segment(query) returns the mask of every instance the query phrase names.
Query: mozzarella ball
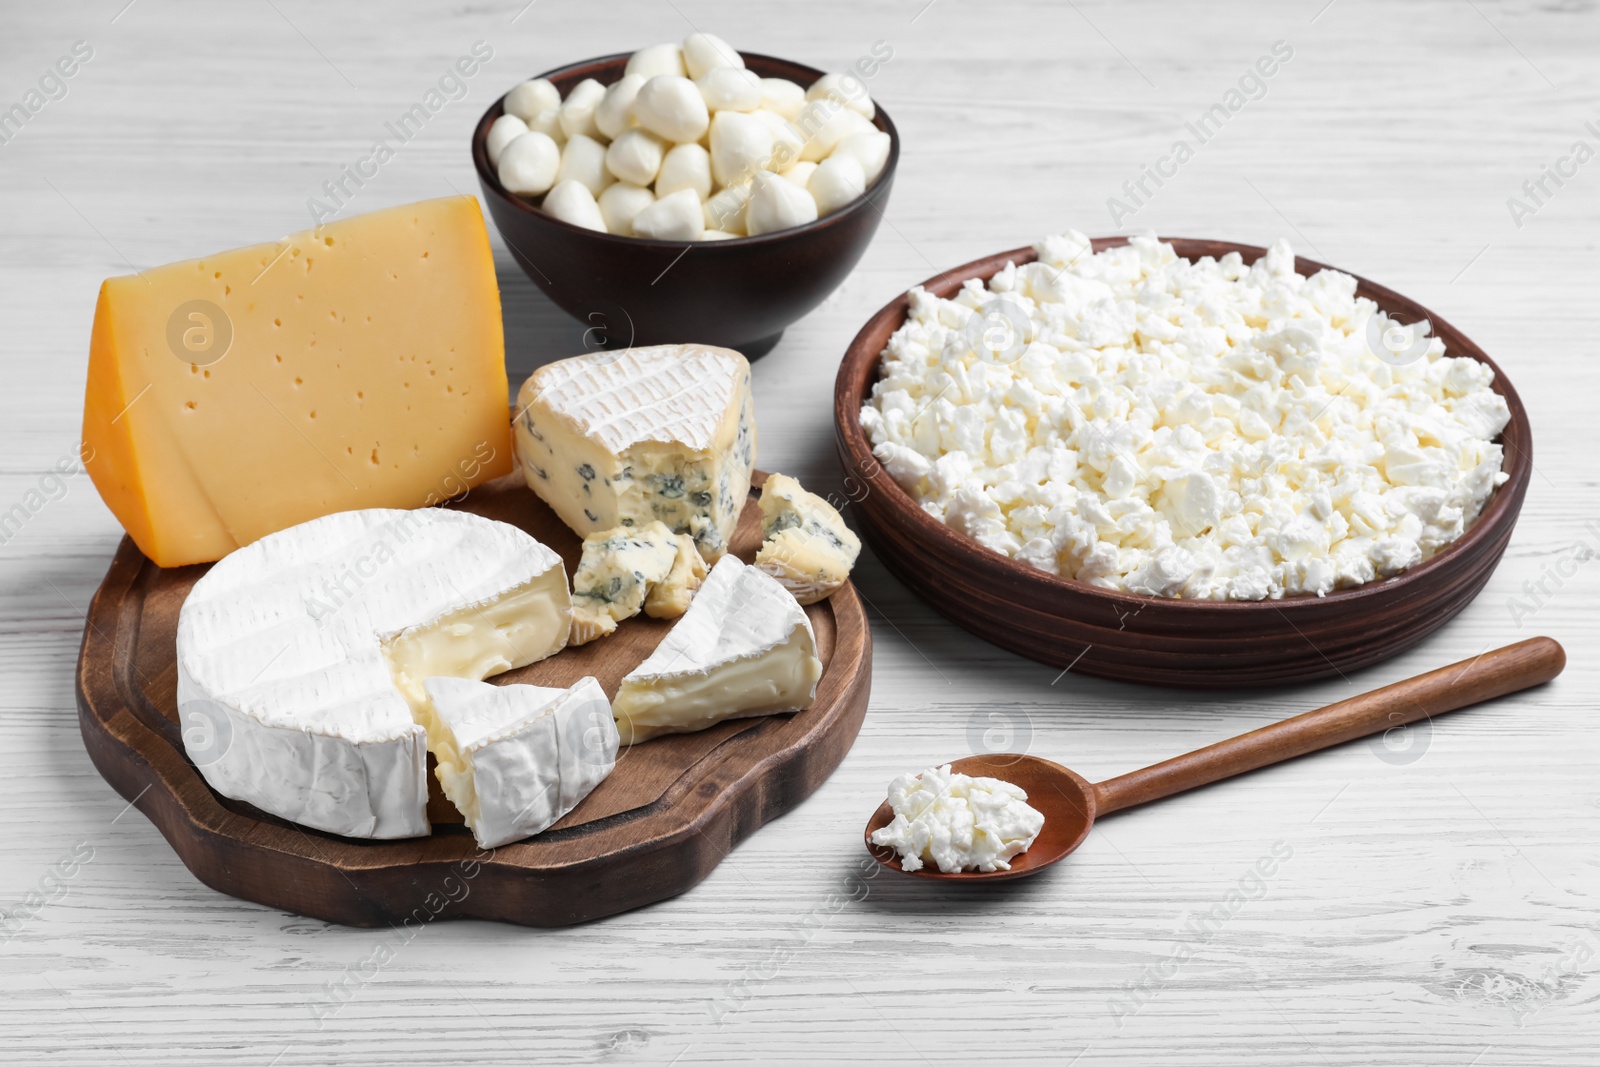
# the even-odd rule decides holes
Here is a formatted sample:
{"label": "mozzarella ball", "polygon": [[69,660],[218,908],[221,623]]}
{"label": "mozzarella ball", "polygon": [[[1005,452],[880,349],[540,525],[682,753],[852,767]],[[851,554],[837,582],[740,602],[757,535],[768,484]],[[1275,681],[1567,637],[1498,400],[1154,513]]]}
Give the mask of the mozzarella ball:
{"label": "mozzarella ball", "polygon": [[594,137],[601,136],[594,123],[594,112],[605,95],[605,87],[593,79],[583,79],[570,93],[560,109],[560,126],[569,139],[579,135]]}
{"label": "mozzarella ball", "polygon": [[772,111],[787,119],[796,118],[806,103],[806,90],[798,84],[787,79],[777,78],[762,78],[762,107]]}
{"label": "mozzarella ball", "polygon": [[558,183],[546,196],[542,204],[542,210],[549,215],[574,225],[602,232],[606,232],[606,225],[595,198],[586,186],[576,180],[567,180]]}
{"label": "mozzarella ball", "polygon": [[560,93],[550,81],[541,78],[525,81],[513,87],[506,95],[504,102],[504,111],[527,122],[541,111],[559,107],[561,103]]}
{"label": "mozzarella ball", "polygon": [[717,184],[727,186],[749,180],[756,172],[765,168],[772,155],[773,139],[771,131],[759,120],[749,115],[734,111],[725,111],[715,114],[710,127],[710,154],[712,175]]}
{"label": "mozzarella ball", "polygon": [[678,144],[666,152],[655,181],[656,196],[665,196],[683,189],[692,189],[702,201],[710,196],[713,183],[709,151],[697,143]]}
{"label": "mozzarella ball", "polygon": [[654,202],[656,198],[650,189],[619,181],[607,187],[598,198],[598,206],[608,232],[625,236],[633,234],[632,220],[642,210]]}
{"label": "mozzarella ball", "polygon": [[722,189],[706,200],[703,206],[703,216],[706,229],[714,229],[741,235],[746,234],[745,217],[746,209],[753,186],[747,182]]}
{"label": "mozzarella ball", "polygon": [[603,136],[614,140],[633,124],[632,108],[633,100],[646,80],[642,75],[630,74],[607,88],[604,96],[594,112],[594,124]]}
{"label": "mozzarella ball", "polygon": [[788,168],[779,172],[781,176],[802,188],[806,187],[812,174],[816,171],[818,164],[814,162],[801,161],[795,163]]}
{"label": "mozzarella ball", "polygon": [[815,201],[820,214],[826,215],[838,210],[860,196],[865,191],[866,181],[863,168],[853,155],[845,154],[835,154],[821,162],[810,176],[805,187]]}
{"label": "mozzarella ball", "polygon": [[685,38],[682,48],[683,62],[689,77],[698,79],[710,70],[725,67],[744,68],[744,61],[737,51],[723,39],[714,35],[696,32]]}
{"label": "mozzarella ball", "polygon": [[696,142],[706,133],[710,120],[705,101],[696,85],[683,76],[659,75],[650,79],[642,86],[634,100],[633,109],[640,126],[670,142],[677,143]]}
{"label": "mozzarella ball", "polygon": [[806,100],[834,99],[869,120],[874,117],[875,107],[861,79],[852,74],[829,73],[817,80],[806,92]]}
{"label": "mozzarella ball", "polygon": [[559,108],[550,108],[540,112],[528,121],[528,128],[533,131],[544,133],[559,144],[564,143],[566,136],[560,125],[560,113]]}
{"label": "mozzarella ball", "polygon": [[646,80],[659,75],[671,75],[682,76],[686,73],[681,50],[677,43],[666,43],[645,48],[636,52],[630,57],[625,66],[625,75],[637,75]]}
{"label": "mozzarella ball", "polygon": [[576,181],[586,187],[592,196],[597,195],[614,180],[606,165],[606,147],[596,140],[583,134],[578,134],[569,138],[561,153],[560,166],[555,180],[559,184],[570,180]]}
{"label": "mozzarella ball", "polygon": [[624,132],[606,149],[605,164],[611,174],[623,181],[642,186],[648,185],[655,180],[663,161],[665,146],[659,138],[641,129],[631,129]]}
{"label": "mozzarella ball", "polygon": [[875,130],[870,122],[858,113],[830,99],[823,99],[809,102],[795,121],[795,125],[805,140],[801,155],[802,160],[818,162],[830,155],[839,142],[851,134]]}
{"label": "mozzarella ball", "polygon": [[528,126],[523,120],[512,114],[502,114],[491,126],[486,137],[486,151],[491,164],[497,164],[502,151],[511,141],[528,132]]}
{"label": "mozzarella ball", "polygon": [[561,164],[561,149],[548,135],[535,131],[531,131],[516,138],[502,149],[498,163],[497,172],[501,184],[508,192],[528,196],[543,194],[554,184]]}
{"label": "mozzarella ball", "polygon": [[701,234],[700,241],[715,241],[735,239],[741,235],[737,234],[713,229],[707,229]]}
{"label": "mozzarella ball", "polygon": [[805,224],[818,218],[818,205],[809,193],[780,176],[763,171],[756,175],[745,215],[746,230],[752,236],[763,234]]}
{"label": "mozzarella ball", "polygon": [[729,110],[741,112],[752,112],[761,105],[760,79],[752,72],[741,68],[719,67],[711,70],[695,81],[710,111]]}
{"label": "mozzarella ball", "polygon": [[840,140],[829,158],[845,155],[853,156],[862,166],[866,183],[869,187],[882,174],[887,162],[892,142],[889,134],[876,130],[851,134]]}
{"label": "mozzarella ball", "polygon": [[701,201],[691,190],[684,189],[657,200],[637,213],[632,220],[634,236],[662,240],[698,240],[705,228]]}
{"label": "mozzarella ball", "polygon": [[767,168],[776,172],[781,172],[800,160],[805,141],[800,133],[791,123],[775,112],[763,108],[751,113],[753,117],[762,122],[773,135],[774,144]]}

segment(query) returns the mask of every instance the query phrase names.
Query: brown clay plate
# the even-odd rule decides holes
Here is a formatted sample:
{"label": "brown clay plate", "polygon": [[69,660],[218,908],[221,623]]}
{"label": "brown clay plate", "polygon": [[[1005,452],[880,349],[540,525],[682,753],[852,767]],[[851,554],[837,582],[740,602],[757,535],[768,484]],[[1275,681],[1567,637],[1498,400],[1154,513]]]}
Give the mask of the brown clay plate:
{"label": "brown clay plate", "polygon": [[[361,841],[301,827],[213,793],[185,754],[176,708],[175,632],[179,607],[207,566],[158,569],[125,537],[91,606],[76,675],[80,724],[87,750],[101,775],[152,820],[198,879],[223,892],[282,910],[355,926],[410,924],[446,917],[472,917],[548,927],[583,922],[674,896],[697,884],[744,836],[794,807],[828,777],[852,745],[866,712],[870,683],[871,641],[861,602],[850,585],[808,610],[825,668],[814,705],[803,712],[728,722],[698,733],[664,737],[621,751],[615,772],[549,831],[530,840],[481,851],[429,773],[432,837],[394,841]],[[612,697],[621,678],[649,654],[673,623],[639,616],[606,638],[493,680],[563,686],[593,674]],[[582,542],[513,475],[476,489],[455,506],[519,526],[561,554],[571,574]],[[752,494],[732,542],[735,554],[749,561],[760,543],[760,511]]]}
{"label": "brown clay plate", "polygon": [[[1472,529],[1434,557],[1392,578],[1327,595],[1257,602],[1221,602],[1162,599],[1107,590],[1049,574],[982,547],[923,511],[874,458],[857,417],[879,374],[879,355],[908,312],[904,294],[872,316],[847,349],[835,383],[836,440],[857,525],[886,567],[939,612],[989,642],[1049,665],[1099,677],[1176,687],[1213,689],[1288,684],[1346,673],[1393,656],[1417,643],[1459,613],[1487,583],[1511,536],[1532,471],[1532,435],[1526,411],[1504,372],[1461,331],[1417,303],[1358,275],[1357,291],[1406,324],[1428,318],[1450,355],[1472,357],[1495,369],[1494,389],[1507,400],[1512,419],[1500,437],[1508,480],[1494,492]],[[962,265],[922,283],[929,292],[946,298],[969,279],[988,279],[1008,263],[1035,260],[1032,248],[1019,248]],[[1164,238],[1186,259],[1237,253],[1252,264],[1266,249],[1222,241]],[[1327,268],[1321,263],[1297,257],[1296,269],[1305,276]],[[1094,239],[1095,251],[1127,243],[1125,236]]]}

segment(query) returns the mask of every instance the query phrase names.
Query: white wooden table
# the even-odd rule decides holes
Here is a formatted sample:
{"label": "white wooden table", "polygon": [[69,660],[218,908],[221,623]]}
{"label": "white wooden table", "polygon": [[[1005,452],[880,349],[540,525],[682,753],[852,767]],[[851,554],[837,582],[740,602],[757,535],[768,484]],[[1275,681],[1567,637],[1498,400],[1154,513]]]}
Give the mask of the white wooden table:
{"label": "white wooden table", "polygon": [[[98,0],[7,5],[0,34],[0,108],[9,107],[81,39],[94,54],[0,151],[0,306],[6,379],[0,394],[0,511],[44,488],[46,502],[0,550],[0,905],[14,920],[0,951],[0,1062],[86,1064],[985,1062],[992,1058],[1079,1064],[1594,1064],[1600,1027],[1600,735],[1593,724],[1600,537],[1593,338],[1600,330],[1600,162],[1590,161],[1536,205],[1520,189],[1581,140],[1600,150],[1600,14],[1592,2],[1300,0],[1290,3],[813,2],[490,0],[452,5]],[[1098,682],[1010,657],[943,621],[866,557],[856,579],[872,606],[877,655],[871,711],[853,754],[811,800],[737,849],[705,883],[677,900],[574,930],[542,931],[463,921],[430,925],[380,967],[364,966],[394,935],[331,926],[229,899],[203,887],[92,769],[78,737],[71,678],[85,609],[121,534],[85,476],[42,484],[45,470],[75,450],[95,287],[107,275],[267,239],[309,224],[304,201],[479,39],[494,47],[492,61],[360,194],[359,209],[475,189],[465,137],[486,104],[518,78],[583,57],[681,37],[695,26],[745,48],[840,68],[884,40],[894,51],[870,87],[901,125],[905,148],[886,224],[855,274],[756,368],[763,466],[837,485],[829,407],[837,358],[865,316],[915,280],[1062,228],[1114,232],[1107,204],[1280,39],[1294,56],[1120,228],[1268,243],[1273,238],[1412,295],[1464,329],[1509,369],[1533,416],[1538,467],[1511,550],[1476,604],[1420,648],[1351,679],[1273,692],[1199,696]],[[949,891],[890,875],[859,881],[861,826],[892,774],[969,752],[971,735],[1010,721],[1030,747],[1096,777],[1113,774],[1537,632],[1565,642],[1572,665],[1555,685],[1443,720],[1396,752],[1362,742],[1112,819],[1054,874],[992,890]],[[578,348],[581,329],[548,304],[497,245],[514,376]],[[1576,570],[1519,621],[1509,603],[1581,542]],[[1257,884],[1247,872],[1272,851],[1291,854]],[[1534,211],[1516,223],[1506,199],[1516,194]]]}

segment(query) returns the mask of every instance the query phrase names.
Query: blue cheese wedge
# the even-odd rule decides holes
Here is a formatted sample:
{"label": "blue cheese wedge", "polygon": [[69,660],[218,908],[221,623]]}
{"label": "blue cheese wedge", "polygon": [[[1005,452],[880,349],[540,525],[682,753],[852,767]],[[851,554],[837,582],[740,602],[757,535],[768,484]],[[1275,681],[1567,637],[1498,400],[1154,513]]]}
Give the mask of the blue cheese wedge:
{"label": "blue cheese wedge", "polygon": [[620,621],[640,614],[653,587],[667,580],[679,559],[679,537],[658,520],[631,527],[617,527],[585,537],[581,559],[573,578],[573,626],[570,644],[581,645],[611,633]]}
{"label": "blue cheese wedge", "polygon": [[828,501],[805,490],[795,478],[775,473],[764,482],[759,503],[763,514],[764,542],[755,559],[755,566],[773,577],[803,605],[813,604],[832,594],[846,582],[862,547],[858,538]]}
{"label": "blue cheese wedge", "polygon": [[757,448],[749,364],[733,350],[697,345],[668,345],[615,351],[599,351],[548,364],[534,373],[520,389],[514,435],[520,466],[531,489],[580,536],[659,520],[675,533],[688,533],[708,562],[723,556],[747,496]]}
{"label": "blue cheese wedge", "polygon": [[428,734],[437,761],[436,774],[446,796],[463,815],[479,846],[488,849],[541,833],[577,806],[615,767],[619,739],[608,700],[595,677],[585,677],[568,689],[521,685],[500,686],[460,678],[434,677],[424,682],[429,708]]}
{"label": "blue cheese wedge", "polygon": [[707,565],[697,549],[691,536],[679,533],[677,557],[666,578],[652,586],[645,602],[645,613],[654,618],[664,619],[680,617],[688,608],[694,595],[702,585],[708,572]]}
{"label": "blue cheese wedge", "polygon": [[352,837],[389,839],[426,835],[426,678],[444,675],[476,680],[545,658],[566,647],[571,605],[561,557],[516,527],[459,511],[373,509],[336,513],[271,534],[226,556],[195,583],[180,611],[176,638],[178,703],[186,749],[212,789],[304,826]]}
{"label": "blue cheese wedge", "polygon": [[714,566],[684,615],[648,658],[622,680],[613,707],[622,743],[631,745],[663,734],[698,731],[723,720],[799,710],[811,705],[822,670],[810,621],[794,597],[770,576],[727,555]]}

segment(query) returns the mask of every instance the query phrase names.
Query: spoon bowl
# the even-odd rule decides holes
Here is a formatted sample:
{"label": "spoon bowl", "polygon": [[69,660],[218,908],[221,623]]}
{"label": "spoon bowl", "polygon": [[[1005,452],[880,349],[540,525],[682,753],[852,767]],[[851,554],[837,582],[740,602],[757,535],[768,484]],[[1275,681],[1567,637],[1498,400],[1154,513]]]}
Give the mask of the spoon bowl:
{"label": "spoon bowl", "polygon": [[953,771],[970,776],[999,778],[1021,787],[1027,795],[1027,802],[1044,816],[1043,828],[1028,850],[1012,858],[1008,869],[943,873],[932,863],[912,872],[903,872],[896,851],[890,847],[872,844],[872,834],[891,822],[894,814],[887,800],[879,806],[866,827],[867,850],[882,864],[912,876],[936,880],[1003,880],[1028,876],[1056,863],[1078,848],[1087,837],[1095,816],[1094,786],[1074,771],[1044,758],[1021,754],[1000,753],[976,755],[951,762]]}
{"label": "spoon bowl", "polygon": [[881,804],[866,826],[866,845],[873,857],[888,868],[922,878],[950,881],[1000,880],[1026,877],[1053,865],[1082,845],[1097,817],[1372,734],[1383,732],[1547,682],[1560,673],[1566,663],[1564,649],[1550,637],[1536,637],[1318,709],[1103,782],[1091,783],[1067,767],[1033,755],[984,754],[951,761],[953,771],[975,777],[992,777],[1018,785],[1027,795],[1027,802],[1045,817],[1035,842],[1004,870],[946,872],[927,866],[907,873],[894,849],[873,844],[872,834],[894,820],[889,802]]}

